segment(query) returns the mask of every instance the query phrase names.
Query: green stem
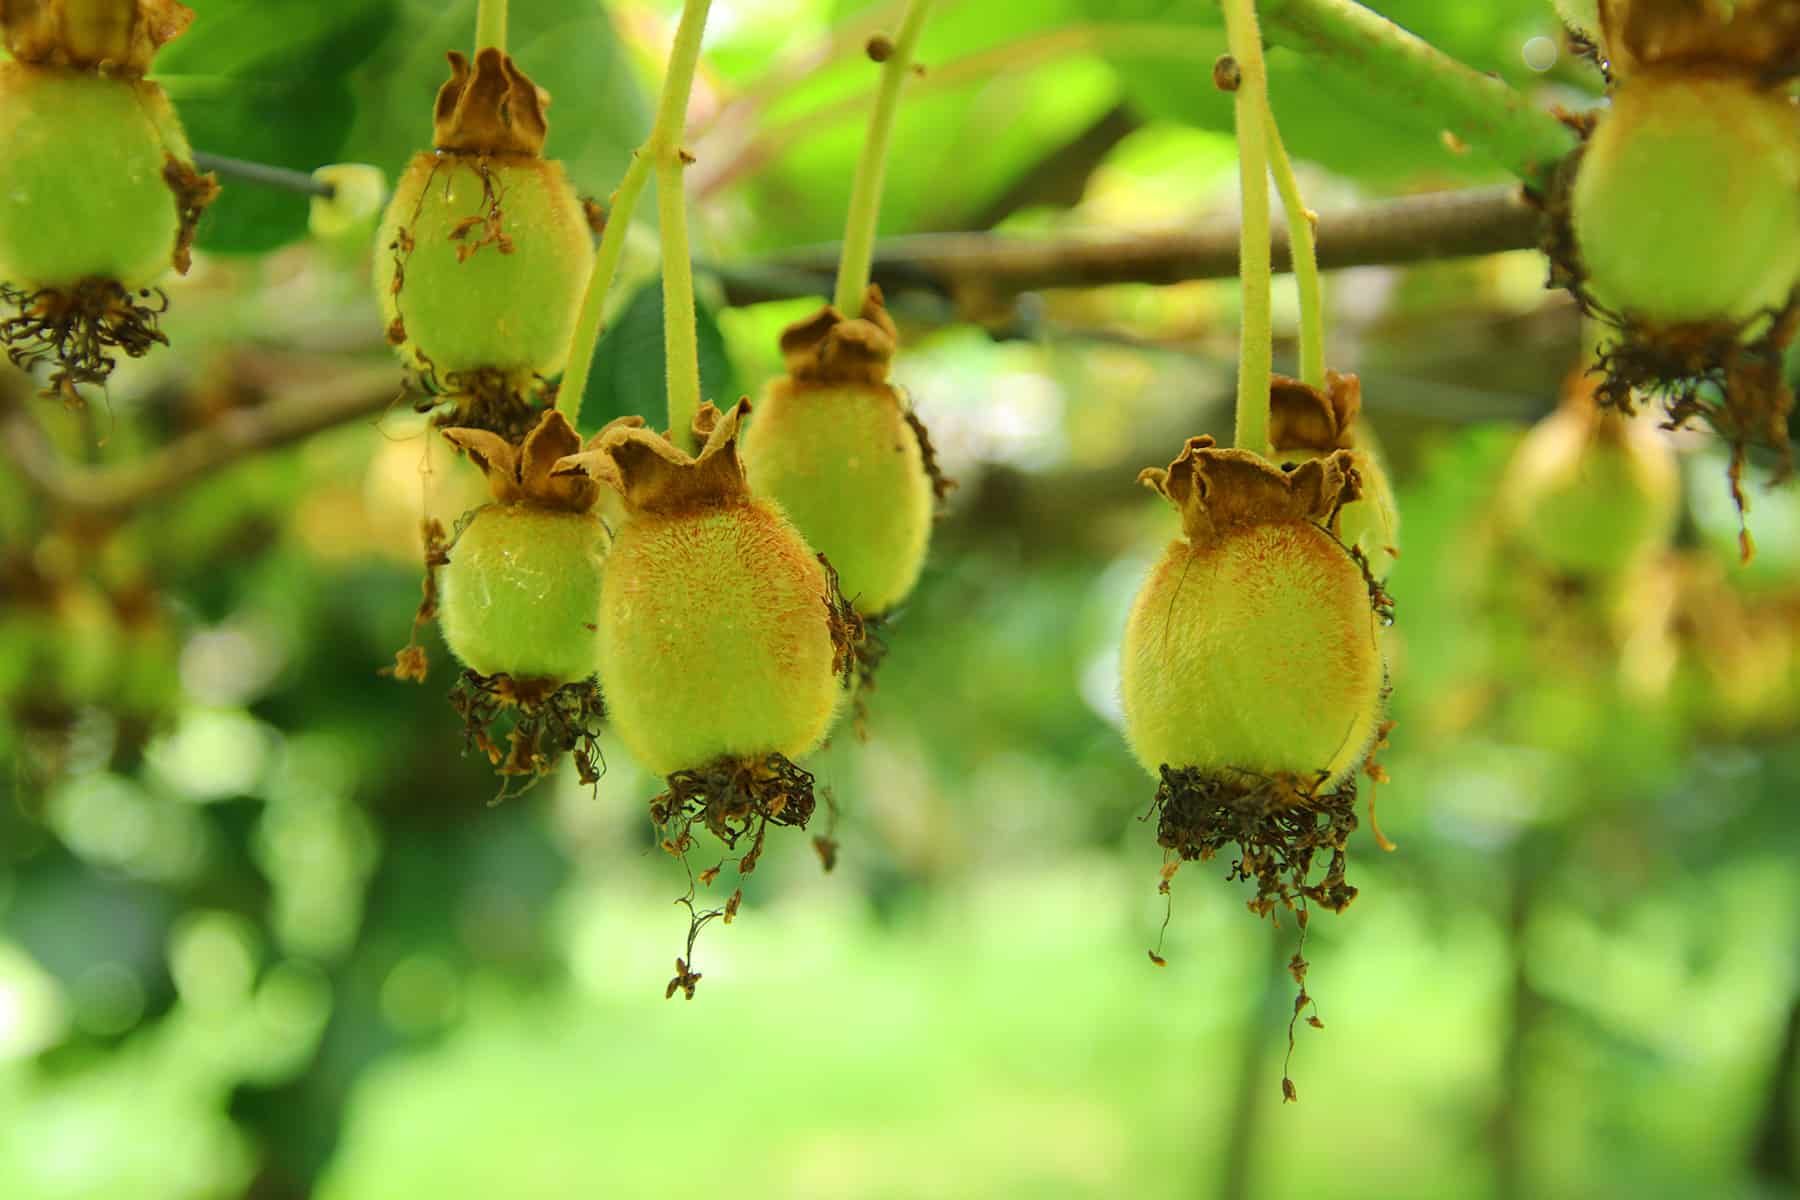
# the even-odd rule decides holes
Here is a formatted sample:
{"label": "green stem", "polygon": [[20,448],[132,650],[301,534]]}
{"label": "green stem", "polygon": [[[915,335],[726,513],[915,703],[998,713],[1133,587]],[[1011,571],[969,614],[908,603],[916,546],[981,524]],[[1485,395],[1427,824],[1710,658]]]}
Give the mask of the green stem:
{"label": "green stem", "polygon": [[476,51],[491,47],[506,53],[506,40],[508,0],[478,0],[476,24]]}
{"label": "green stem", "polygon": [[687,229],[683,166],[679,157],[664,157],[657,162],[656,175],[660,230],[668,419],[671,439],[690,453],[697,452],[692,426],[701,400],[697,342],[697,329],[691,259]]}
{"label": "green stem", "polygon": [[[666,158],[674,160],[677,178],[683,165],[680,144],[710,0],[685,0],[658,106],[649,136],[636,152],[614,196],[572,338],[568,362],[559,387],[557,407],[572,424],[576,424],[603,321],[606,298],[618,269],[627,229],[653,166]],[[678,444],[687,444],[692,436],[684,427],[671,427]],[[687,276],[691,310],[691,271],[684,251],[682,269]],[[685,246],[685,220],[681,231]]]}
{"label": "green stem", "polygon": [[1386,95],[1403,98],[1532,187],[1543,191],[1555,164],[1577,145],[1577,135],[1550,113],[1537,108],[1508,85],[1455,60],[1390,21],[1351,0],[1264,0],[1262,12],[1275,40],[1310,57],[1329,60],[1358,73]]}
{"label": "green stem", "polygon": [[1315,215],[1306,208],[1272,110],[1265,107],[1270,165],[1287,219],[1291,262],[1298,291],[1300,311],[1300,379],[1306,384],[1322,392],[1326,388],[1325,365],[1325,339],[1321,281],[1316,250]]}
{"label": "green stem", "polygon": [[1238,146],[1242,219],[1239,250],[1239,272],[1242,300],[1241,337],[1233,445],[1257,454],[1267,454],[1272,347],[1271,308],[1271,223],[1268,186],[1266,75],[1254,0],[1222,0],[1229,46],[1238,68],[1239,82],[1234,95],[1235,129]]}
{"label": "green stem", "polygon": [[834,302],[839,312],[851,317],[860,312],[870,273],[889,142],[901,90],[910,73],[914,51],[932,0],[910,0],[898,34],[883,67],[881,81],[852,185],[846,231],[840,257]]}

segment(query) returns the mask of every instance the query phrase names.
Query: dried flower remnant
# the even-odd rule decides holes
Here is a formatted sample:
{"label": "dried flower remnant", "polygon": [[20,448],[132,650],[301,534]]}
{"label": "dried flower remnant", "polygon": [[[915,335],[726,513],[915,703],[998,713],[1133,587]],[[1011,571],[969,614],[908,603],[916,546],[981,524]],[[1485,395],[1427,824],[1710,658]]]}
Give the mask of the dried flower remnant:
{"label": "dried flower remnant", "polygon": [[1399,512],[1380,452],[1362,416],[1361,386],[1357,375],[1326,371],[1326,390],[1322,392],[1296,379],[1274,375],[1271,390],[1270,439],[1276,461],[1285,468],[1341,450],[1348,453],[1359,483],[1359,497],[1342,505],[1334,532],[1345,545],[1360,550],[1375,580],[1384,580],[1399,556]]}
{"label": "dried flower remnant", "polygon": [[0,151],[7,163],[7,185],[0,201],[0,343],[17,367],[50,367],[45,394],[72,406],[82,405],[81,385],[104,385],[121,356],[139,357],[168,340],[157,325],[167,302],[154,283],[170,269],[186,273],[199,217],[218,191],[214,177],[197,172],[182,125],[161,86],[143,77],[157,48],[183,31],[193,13],[168,0],[52,0],[28,3],[0,4],[0,32],[13,59],[0,64]]}
{"label": "dried flower remnant", "polygon": [[471,63],[459,53],[450,52],[451,77],[439,91],[434,112],[434,151],[417,154],[399,180],[378,234],[375,279],[390,342],[416,371],[426,409],[451,402],[439,424],[487,430],[513,440],[523,436],[555,398],[548,379],[564,365],[577,310],[594,257],[588,215],[559,162],[541,157],[548,131],[544,111],[549,99],[508,56],[490,46]]}
{"label": "dried flower remnant", "polygon": [[[621,492],[627,514],[610,550],[600,606],[599,671],[607,691],[611,726],[641,765],[667,778],[667,789],[650,803],[665,851],[687,862],[699,823],[731,850],[748,838],[748,849],[737,859],[740,875],[755,869],[768,824],[804,826],[815,808],[811,776],[794,762],[823,739],[844,697],[839,673],[852,658],[856,633],[825,564],[775,506],[751,493],[736,451],[739,422],[750,406],[745,400],[723,414],[703,404],[693,426],[700,453],[689,455],[633,417],[616,421],[558,467],[559,476],[603,480]],[[691,934],[712,917],[693,910],[690,887]],[[693,965],[691,938],[679,981]],[[715,868],[698,876],[702,886],[717,876]]]}

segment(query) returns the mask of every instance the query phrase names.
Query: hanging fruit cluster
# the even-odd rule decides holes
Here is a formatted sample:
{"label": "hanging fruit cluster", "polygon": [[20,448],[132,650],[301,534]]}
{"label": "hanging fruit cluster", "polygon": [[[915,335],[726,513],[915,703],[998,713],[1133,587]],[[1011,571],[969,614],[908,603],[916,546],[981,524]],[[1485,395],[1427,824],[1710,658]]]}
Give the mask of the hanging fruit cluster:
{"label": "hanging fruit cluster", "polygon": [[0,5],[0,30],[11,59],[0,63],[0,157],[6,162],[6,187],[0,190],[0,312],[0,340],[15,366],[50,365],[47,392],[74,408],[83,404],[79,386],[105,383],[121,354],[137,358],[168,339],[157,326],[166,301],[154,285],[168,269],[186,273],[199,216],[218,191],[212,176],[200,174],[177,116],[162,88],[144,77],[158,48],[182,32],[193,13],[175,0],[47,0],[41,3]]}
{"label": "hanging fruit cluster", "polygon": [[1786,425],[1794,400],[1781,372],[1782,353],[1800,327],[1800,114],[1786,88],[1800,63],[1800,12],[1785,2],[1739,3],[1722,13],[1707,5],[1671,4],[1663,0],[1603,0],[1572,16],[1595,43],[1610,82],[1610,108],[1593,119],[1583,147],[1565,163],[1549,203],[1552,282],[1569,287],[1586,311],[1604,318],[1616,330],[1601,358],[1601,403],[1631,412],[1640,393],[1658,399],[1674,426],[1701,417],[1734,446],[1730,482],[1740,510],[1745,503],[1739,480],[1748,446],[1764,444],[1780,452],[1783,473],[1791,466]]}
{"label": "hanging fruit cluster", "polygon": [[400,177],[379,230],[375,277],[389,341],[416,372],[429,408],[448,401],[441,424],[489,430],[514,440],[524,436],[555,397],[549,380],[566,362],[580,299],[593,263],[592,231],[581,203],[559,162],[541,156],[549,130],[543,113],[549,98],[500,49],[480,49],[472,66],[462,54],[449,52],[451,76],[438,93],[434,113],[434,150],[417,154]]}

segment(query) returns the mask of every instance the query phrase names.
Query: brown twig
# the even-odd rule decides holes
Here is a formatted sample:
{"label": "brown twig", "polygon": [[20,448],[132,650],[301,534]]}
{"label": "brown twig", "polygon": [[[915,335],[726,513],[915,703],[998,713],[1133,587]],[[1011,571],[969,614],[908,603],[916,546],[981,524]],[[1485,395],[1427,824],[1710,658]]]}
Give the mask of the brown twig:
{"label": "brown twig", "polygon": [[[885,290],[924,285],[951,295],[968,289],[991,298],[1051,287],[1080,287],[1122,283],[1164,284],[1236,275],[1239,233],[1235,224],[1193,232],[1149,233],[1119,237],[1026,239],[983,233],[924,234],[890,239],[877,246],[872,274]],[[1538,213],[1523,201],[1519,187],[1510,185],[1408,196],[1318,218],[1318,257],[1322,270],[1454,258],[1534,247],[1538,236]],[[724,272],[728,301],[736,305],[789,296],[802,280],[828,280],[838,255],[836,245],[820,245]],[[1286,230],[1275,231],[1272,266],[1279,272],[1291,267]]]}
{"label": "brown twig", "polygon": [[96,520],[117,520],[247,457],[286,446],[333,427],[375,415],[394,402],[400,388],[393,366],[350,368],[322,382],[300,385],[255,407],[227,412],[205,427],[178,438],[144,458],[103,466],[69,464],[57,455],[31,409],[29,381],[16,374],[0,380],[0,453],[36,493],[56,508],[73,515]]}

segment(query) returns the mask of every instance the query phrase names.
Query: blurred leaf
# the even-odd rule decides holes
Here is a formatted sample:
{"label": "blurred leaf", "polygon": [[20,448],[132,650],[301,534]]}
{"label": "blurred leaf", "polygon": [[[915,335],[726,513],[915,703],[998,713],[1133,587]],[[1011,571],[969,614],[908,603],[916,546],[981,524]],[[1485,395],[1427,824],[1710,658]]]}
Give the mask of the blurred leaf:
{"label": "blurred leaf", "polygon": [[[306,171],[337,160],[357,110],[347,79],[394,25],[397,0],[214,0],[196,5],[197,17],[189,30],[160,53],[155,64],[175,100],[195,150]],[[201,222],[198,246],[213,253],[258,253],[305,236],[309,204],[303,195],[226,180],[224,189]]]}
{"label": "blurred leaf", "polygon": [[[581,427],[590,431],[621,415],[640,414],[654,427],[661,428],[666,421],[667,402],[661,279],[652,279],[642,285],[610,323],[599,341],[583,402]],[[725,408],[742,394],[717,319],[703,301],[697,305],[698,345],[702,398]]]}
{"label": "blurred leaf", "polygon": [[[1271,100],[1289,153],[1358,180],[1390,183],[1424,173],[1482,178],[1501,174],[1478,153],[1454,154],[1441,141],[1442,126],[1396,89],[1387,88],[1350,64],[1303,55],[1283,45],[1283,29],[1268,23],[1263,32],[1271,44],[1267,60]],[[1216,0],[1134,0],[1122,8],[1105,0],[1084,0],[1094,20],[1166,21],[1196,31],[1190,62],[1169,54],[1112,53],[1130,98],[1146,116],[1175,120],[1227,132],[1232,128],[1232,98],[1214,88],[1205,66],[1226,49]],[[1557,27],[1551,7],[1540,0],[1504,0],[1488,4],[1443,4],[1428,0],[1392,0],[1369,6],[1465,64],[1524,88],[1536,78],[1520,56],[1523,43],[1533,36],[1555,36]]]}
{"label": "blurred leaf", "polygon": [[[508,52],[537,85],[550,94],[548,155],[563,160],[578,193],[607,196],[623,174],[631,151],[649,131],[649,109],[619,47],[609,15],[597,0],[518,0],[509,7]],[[393,180],[415,153],[431,149],[432,111],[437,91],[448,78],[447,51],[471,53],[476,5],[473,0],[397,0],[395,20],[352,81],[358,109],[342,159],[376,164]]]}

